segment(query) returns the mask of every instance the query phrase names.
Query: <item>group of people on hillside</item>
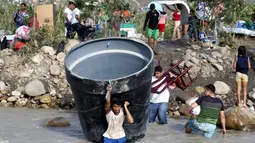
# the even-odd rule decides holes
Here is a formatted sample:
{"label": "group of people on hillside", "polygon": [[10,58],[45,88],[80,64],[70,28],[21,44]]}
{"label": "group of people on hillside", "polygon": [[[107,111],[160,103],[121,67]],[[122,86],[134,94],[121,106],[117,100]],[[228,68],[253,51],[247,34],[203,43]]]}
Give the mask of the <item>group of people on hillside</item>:
{"label": "group of people on hillside", "polygon": [[[149,46],[151,46],[154,52],[154,54],[157,54],[155,50],[157,45],[157,41],[158,39],[163,40],[164,38],[164,36],[165,28],[168,22],[168,17],[166,12],[162,11],[157,11],[155,8],[155,4],[151,4],[150,6],[150,10],[151,11],[147,12],[144,24],[143,30],[145,31],[148,25],[147,34],[148,38],[148,42]],[[177,34],[177,38],[180,39],[181,37],[180,27],[181,21],[181,16],[180,5],[177,5],[175,10],[173,10],[168,7],[169,10],[173,11],[173,15],[174,27],[173,31],[172,40],[175,40]],[[159,37],[160,34],[160,39]]]}
{"label": "group of people on hillside", "polygon": [[15,24],[16,28],[15,32],[15,36],[11,43],[11,45],[14,44],[14,49],[17,49],[18,51],[25,46],[26,42],[29,41],[30,37],[29,38],[29,33],[32,28],[36,28],[35,29],[39,28],[39,23],[37,19],[37,15],[35,14],[31,14],[28,12],[26,3],[21,3],[19,7],[19,10],[16,11],[13,16],[13,23]]}

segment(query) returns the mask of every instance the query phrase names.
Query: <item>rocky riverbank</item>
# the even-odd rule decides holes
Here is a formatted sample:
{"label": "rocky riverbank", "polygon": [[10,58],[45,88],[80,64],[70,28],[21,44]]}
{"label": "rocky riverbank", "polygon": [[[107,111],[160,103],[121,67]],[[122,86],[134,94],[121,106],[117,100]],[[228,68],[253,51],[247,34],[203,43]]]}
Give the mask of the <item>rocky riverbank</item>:
{"label": "rocky riverbank", "polygon": [[16,52],[11,49],[5,49],[0,52],[0,105],[3,106],[23,107],[38,108],[59,108],[57,107],[67,108],[67,109],[74,106],[74,100],[70,89],[66,79],[64,68],[64,61],[65,55],[73,46],[79,42],[75,40],[71,40],[66,44],[64,52],[57,53],[52,47],[44,46],[38,52],[33,55],[22,55]]}

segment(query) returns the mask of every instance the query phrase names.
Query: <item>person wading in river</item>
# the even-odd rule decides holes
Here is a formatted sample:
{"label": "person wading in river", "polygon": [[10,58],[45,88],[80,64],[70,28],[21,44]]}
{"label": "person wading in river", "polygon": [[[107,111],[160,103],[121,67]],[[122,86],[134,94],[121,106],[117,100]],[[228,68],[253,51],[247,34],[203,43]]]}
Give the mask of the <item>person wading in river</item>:
{"label": "person wading in river", "polygon": [[106,100],[105,107],[106,118],[108,125],[108,127],[105,133],[103,134],[104,138],[104,143],[126,143],[126,137],[123,126],[124,121],[126,116],[127,121],[131,124],[135,121],[134,120],[128,109],[129,102],[125,101],[124,106],[124,110],[122,107],[123,103],[120,101],[111,100],[111,94],[112,88],[110,85],[106,88],[109,93]]}
{"label": "person wading in river", "polygon": [[200,105],[201,109],[201,111],[197,119],[192,119],[188,122],[185,133],[190,133],[193,131],[203,131],[203,136],[207,137],[208,138],[212,138],[216,128],[216,125],[219,115],[220,114],[222,126],[222,135],[226,135],[225,118],[223,102],[220,99],[215,96],[215,86],[212,84],[210,84],[205,86],[205,96],[200,97],[196,102],[191,105],[191,109],[193,109],[198,106]]}

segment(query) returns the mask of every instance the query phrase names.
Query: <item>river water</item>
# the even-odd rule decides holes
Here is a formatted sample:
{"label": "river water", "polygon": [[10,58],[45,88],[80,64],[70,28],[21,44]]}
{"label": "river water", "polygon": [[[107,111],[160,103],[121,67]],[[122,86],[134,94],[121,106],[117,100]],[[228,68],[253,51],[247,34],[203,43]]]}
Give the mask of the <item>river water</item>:
{"label": "river water", "polygon": [[[70,111],[52,110],[17,108],[10,108],[0,107],[0,143],[89,143],[83,139],[83,133],[79,123],[78,117],[76,113]],[[197,134],[186,135],[184,132],[184,126],[187,120],[173,119],[169,119],[169,124],[167,125],[161,126],[154,124],[148,126],[147,132],[145,138],[138,143],[238,143],[236,142],[254,143],[255,134],[253,133],[233,131],[228,131],[226,137],[221,137],[220,133],[220,129],[217,129],[214,139],[206,139]],[[70,121],[71,127],[54,129],[52,128],[47,128],[44,126],[45,122],[56,117],[64,117]]]}

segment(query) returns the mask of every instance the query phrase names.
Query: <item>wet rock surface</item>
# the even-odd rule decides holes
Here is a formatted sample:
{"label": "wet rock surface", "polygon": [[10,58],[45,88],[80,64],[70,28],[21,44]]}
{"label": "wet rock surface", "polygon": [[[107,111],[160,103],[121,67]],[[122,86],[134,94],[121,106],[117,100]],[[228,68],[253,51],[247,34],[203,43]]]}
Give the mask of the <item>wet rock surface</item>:
{"label": "wet rock surface", "polygon": [[57,117],[47,122],[46,125],[48,127],[66,127],[71,126],[70,122],[66,119],[63,117]]}

